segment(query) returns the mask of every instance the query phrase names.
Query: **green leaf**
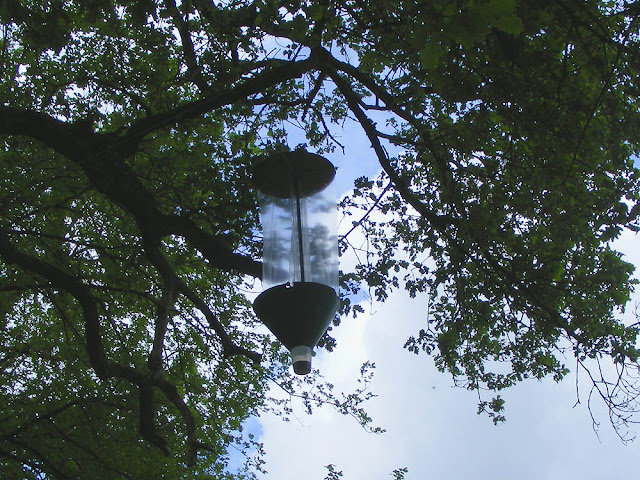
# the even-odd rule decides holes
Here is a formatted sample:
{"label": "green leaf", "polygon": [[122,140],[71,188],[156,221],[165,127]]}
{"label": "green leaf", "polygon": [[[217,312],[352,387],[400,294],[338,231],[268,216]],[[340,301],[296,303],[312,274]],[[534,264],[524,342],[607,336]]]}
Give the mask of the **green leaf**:
{"label": "green leaf", "polygon": [[322,4],[318,3],[311,3],[306,10],[307,16],[313,20],[317,21],[322,19],[325,13],[326,9]]}
{"label": "green leaf", "polygon": [[428,42],[420,49],[419,54],[420,64],[423,69],[428,71],[433,70],[437,67],[440,59],[441,51],[440,46],[433,42]]}
{"label": "green leaf", "polygon": [[510,15],[498,17],[494,20],[494,26],[498,29],[506,33],[513,35],[518,35],[524,30],[524,26],[521,19],[515,15]]}

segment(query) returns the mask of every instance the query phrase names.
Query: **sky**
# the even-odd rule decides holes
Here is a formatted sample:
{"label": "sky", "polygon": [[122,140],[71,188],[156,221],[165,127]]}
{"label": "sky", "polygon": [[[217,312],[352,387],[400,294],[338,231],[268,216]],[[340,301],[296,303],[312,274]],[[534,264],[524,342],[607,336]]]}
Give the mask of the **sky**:
{"label": "sky", "polygon": [[[600,426],[596,435],[587,406],[588,382],[579,382],[579,405],[577,399],[575,374],[569,374],[563,382],[529,380],[500,394],[506,399],[506,422],[497,426],[485,415],[477,415],[477,393],[453,387],[451,377],[436,370],[427,354],[415,355],[402,348],[406,339],[427,324],[427,296],[410,299],[406,293],[398,290],[384,304],[362,301],[367,312],[356,319],[346,317],[334,332],[339,345],[333,353],[319,351],[312,365],[320,370],[326,380],[347,391],[354,390],[362,363],[368,360],[377,364],[371,389],[378,396],[367,403],[367,410],[376,424],[387,430],[381,435],[369,434],[351,417],[341,415],[330,407],[322,407],[309,416],[302,405],[293,401],[294,414],[288,423],[272,415],[262,415],[253,427],[259,433],[266,452],[267,479],[324,479],[327,473],[325,466],[331,464],[348,480],[392,478],[393,469],[408,467],[405,480],[510,479],[606,479],[620,477],[635,478],[640,454],[640,439],[625,446],[610,426],[606,411],[594,400],[593,409]],[[341,191],[346,190],[356,175],[377,173],[377,167],[364,139],[358,140],[358,133],[346,131],[352,147],[347,158],[339,153],[329,158],[339,167],[336,180]],[[626,254],[626,260],[640,266],[639,237],[626,231],[616,243],[616,248]],[[341,264],[351,261],[343,256]]]}

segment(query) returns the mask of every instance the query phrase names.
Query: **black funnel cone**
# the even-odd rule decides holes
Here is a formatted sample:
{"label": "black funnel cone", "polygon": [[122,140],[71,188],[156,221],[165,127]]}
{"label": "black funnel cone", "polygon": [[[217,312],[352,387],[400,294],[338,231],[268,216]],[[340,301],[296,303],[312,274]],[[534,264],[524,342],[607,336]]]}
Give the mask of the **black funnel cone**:
{"label": "black funnel cone", "polygon": [[[291,285],[279,285],[266,290],[257,297],[253,304],[254,310],[259,318],[280,341],[290,350],[300,346],[306,346],[313,349],[328,327],[338,308],[338,297],[333,288],[323,284],[312,282],[298,282]],[[311,362],[301,361],[299,366],[294,364],[295,373],[304,374],[309,373]]]}

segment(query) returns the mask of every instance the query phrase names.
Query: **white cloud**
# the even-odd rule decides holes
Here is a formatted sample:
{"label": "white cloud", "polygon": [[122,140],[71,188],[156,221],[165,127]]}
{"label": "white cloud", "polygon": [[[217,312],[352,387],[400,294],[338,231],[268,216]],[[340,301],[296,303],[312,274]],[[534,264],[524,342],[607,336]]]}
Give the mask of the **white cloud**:
{"label": "white cloud", "polygon": [[[582,404],[576,406],[575,378],[572,373],[559,385],[550,380],[526,382],[502,393],[507,402],[507,423],[496,427],[486,416],[476,416],[477,395],[454,387],[449,376],[436,371],[429,356],[411,354],[402,348],[407,337],[420,329],[426,321],[426,298],[411,299],[403,292],[397,292],[384,304],[374,304],[374,312],[355,319],[346,318],[335,332],[338,342],[338,349],[331,354],[321,353],[314,363],[328,380],[339,386],[347,386],[357,378],[361,363],[367,359],[375,362],[377,367],[372,389],[380,396],[370,402],[368,410],[376,423],[388,430],[382,435],[367,434],[351,417],[343,417],[327,406],[308,417],[301,406],[296,407],[296,419],[288,423],[267,415],[261,418],[269,478],[288,479],[324,479],[326,472],[324,465],[335,464],[347,480],[389,478],[394,468],[409,466],[408,479],[467,479],[471,478],[552,480],[566,478],[598,478],[633,477],[636,473],[640,441],[624,447],[608,423],[606,412],[596,406],[595,410],[601,425],[598,436],[594,433],[586,404],[589,386],[585,383],[581,392]],[[640,265],[638,237],[627,232],[614,245],[625,253],[627,260]]]}
{"label": "white cloud", "polygon": [[574,408],[575,390],[571,378],[559,385],[549,381],[524,383],[506,393],[508,420],[505,424],[495,427],[487,417],[475,415],[476,397],[470,392],[452,387],[449,377],[436,371],[427,357],[410,354],[401,348],[405,337],[416,329],[424,315],[424,300],[409,300],[404,294],[397,294],[374,315],[356,320],[347,320],[338,330],[339,349],[333,354],[323,355],[317,364],[329,380],[341,383],[349,377],[355,378],[361,361],[365,359],[376,361],[377,370],[373,388],[380,396],[371,402],[369,410],[374,419],[387,429],[387,433],[377,436],[367,434],[350,417],[343,417],[328,408],[309,417],[298,408],[299,422],[284,423],[275,418],[262,417],[269,478],[292,479],[296,478],[323,479],[325,472],[323,466],[332,463],[344,472],[346,479],[389,478],[390,471],[401,466],[409,467],[408,479],[466,479],[471,478],[512,479],[607,478],[635,474],[639,444],[624,447],[606,424],[607,417],[602,414],[601,443],[592,430],[590,417],[584,405]]}
{"label": "white cloud", "polygon": [[[389,475],[394,469],[405,466],[410,468],[406,480],[439,479],[548,480],[577,478],[600,479],[636,476],[640,440],[628,446],[622,444],[609,424],[606,411],[595,402],[594,411],[600,423],[599,436],[595,434],[586,404],[589,385],[583,382],[580,396],[581,404],[576,405],[575,377],[573,373],[558,385],[550,380],[525,382],[502,393],[507,402],[506,423],[495,427],[487,416],[476,414],[478,397],[475,393],[452,387],[450,376],[438,372],[427,354],[415,355],[402,348],[407,337],[425,327],[427,314],[425,297],[410,299],[405,292],[395,292],[385,304],[374,304],[372,312],[356,318],[345,318],[334,332],[339,346],[333,353],[321,352],[314,360],[314,367],[319,369],[327,380],[346,390],[353,389],[362,363],[369,360],[377,364],[372,390],[380,396],[370,401],[367,409],[375,423],[388,430],[385,434],[375,435],[365,432],[354,419],[341,415],[329,407],[319,409],[309,416],[301,405],[294,406],[295,415],[289,423],[267,414],[260,419],[266,453],[268,479],[325,479],[325,465],[335,464],[347,480],[393,478]],[[626,261],[640,265],[639,237],[627,231],[615,243],[615,247],[624,252]],[[352,167],[365,168],[344,162],[341,174],[348,178]],[[343,266],[353,261],[343,257]]]}

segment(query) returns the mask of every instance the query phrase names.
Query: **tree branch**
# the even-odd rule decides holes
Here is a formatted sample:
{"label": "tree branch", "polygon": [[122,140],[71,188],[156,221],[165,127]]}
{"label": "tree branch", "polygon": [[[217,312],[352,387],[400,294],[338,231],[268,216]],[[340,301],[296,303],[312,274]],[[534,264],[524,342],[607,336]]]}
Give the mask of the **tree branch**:
{"label": "tree branch", "polygon": [[[335,76],[341,77],[338,72],[344,72],[347,76],[356,80],[384,102],[388,110],[404,120],[415,129],[419,136],[420,142],[416,142],[416,146],[420,145],[431,153],[440,172],[443,191],[448,193],[452,200],[456,198],[455,189],[455,182],[452,177],[448,164],[450,157],[445,148],[437,145],[432,136],[432,128],[400,105],[395,97],[378,84],[375,79],[362,72],[358,68],[346,63],[342,62],[331,55],[326,49],[319,47],[312,50],[313,57],[323,66],[333,72],[332,77],[335,81]],[[366,108],[361,99],[354,92],[349,84],[342,80],[342,84],[350,96],[348,100],[352,105],[351,110],[355,114],[354,107],[361,112],[359,120],[365,130],[370,129],[367,133],[368,137],[376,137],[376,130],[375,126],[362,111],[361,107]],[[378,156],[381,164],[386,172],[385,161],[386,155]],[[413,205],[409,198],[404,198],[407,202]],[[399,187],[406,192],[407,188]],[[394,176],[389,175],[394,182]],[[448,218],[450,223],[454,219]]]}
{"label": "tree branch", "polygon": [[180,35],[183,54],[187,68],[188,73],[202,94],[209,91],[210,87],[205,80],[202,74],[202,70],[198,64],[193,43],[191,39],[191,33],[189,30],[188,22],[183,19],[175,0],[165,0],[164,3],[168,11],[171,15]]}
{"label": "tree branch", "polygon": [[9,263],[14,264],[25,270],[46,278],[53,286],[69,293],[77,300],[82,309],[84,319],[86,348],[91,364],[97,375],[102,379],[109,377],[111,373],[102,342],[101,332],[98,309],[98,303],[91,294],[91,290],[78,278],[38,258],[27,255],[18,250],[10,241],[4,232],[0,232],[0,256]]}
{"label": "tree branch", "polygon": [[184,237],[191,245],[200,251],[212,266],[227,271],[232,270],[261,279],[261,263],[241,254],[233,253],[224,235],[213,236],[205,232],[190,220],[177,215],[161,213],[153,196],[145,187],[136,174],[123,160],[128,152],[118,151],[119,139],[111,135],[93,133],[81,125],[66,123],[39,112],[21,110],[9,107],[0,107],[0,134],[24,135],[40,141],[80,166],[93,186],[113,202],[119,205],[133,215],[143,235],[155,239],[172,234]]}
{"label": "tree branch", "polygon": [[196,438],[195,422],[192,413],[181,398],[175,386],[159,375],[150,375],[135,367],[124,365],[108,360],[104,348],[101,335],[97,301],[92,297],[90,287],[86,286],[80,278],[69,274],[43,260],[20,252],[10,241],[4,232],[0,232],[0,257],[10,264],[14,264],[27,271],[46,278],[52,286],[71,294],[81,306],[85,323],[86,348],[92,367],[100,379],[104,380],[111,377],[125,379],[139,387],[140,411],[140,431],[145,438],[168,454],[168,447],[165,440],[155,432],[154,413],[152,385],[158,387],[182,414],[186,425],[190,461],[195,459],[199,443]]}
{"label": "tree branch", "polygon": [[312,69],[315,63],[311,58],[299,61],[289,62],[279,62],[279,66],[271,67],[266,67],[263,71],[233,87],[212,93],[201,99],[182,104],[168,111],[142,119],[132,125],[121,139],[120,143],[128,145],[127,149],[131,150],[131,145],[136,145],[148,134],[158,129],[174,125],[181,121],[195,118],[221,107],[246,100],[253,95],[260,93],[281,83],[299,78]]}
{"label": "tree branch", "polygon": [[146,238],[144,244],[145,251],[147,256],[159,272],[163,280],[162,291],[162,298],[157,304],[153,345],[148,357],[148,366],[153,376],[161,377],[163,369],[162,354],[164,347],[164,342],[168,324],[170,319],[169,313],[175,303],[177,295],[178,278],[168,261],[160,252],[158,244]]}
{"label": "tree branch", "polygon": [[428,221],[435,230],[442,231],[448,226],[453,224],[453,220],[448,217],[436,214],[430,211],[410,188],[406,181],[400,177],[391,164],[387,154],[379,140],[375,125],[367,116],[360,107],[359,103],[359,99],[353,91],[347,81],[342,78],[339,73],[333,70],[329,74],[340,92],[345,98],[349,108],[358,120],[370,141],[381,165],[399,193],[414,209]]}
{"label": "tree branch", "polygon": [[[145,241],[145,249],[147,256],[163,277],[166,288],[170,288],[172,299],[171,306],[175,300],[175,295],[178,291],[184,294],[205,317],[211,327],[218,336],[223,348],[223,353],[225,357],[236,355],[242,355],[256,363],[260,363],[261,359],[260,354],[236,345],[229,336],[224,327],[208,306],[185,282],[181,280],[167,260],[162,254],[158,246]],[[151,372],[161,364],[161,349],[168,319],[168,308],[169,293],[165,299],[163,294],[163,300],[158,307],[158,314],[156,330],[156,337],[153,349],[155,353],[149,359]]]}
{"label": "tree branch", "polygon": [[74,400],[65,403],[52,410],[36,416],[32,419],[24,423],[12,430],[4,433],[0,436],[0,440],[5,441],[10,440],[26,430],[27,430],[41,422],[48,420],[57,415],[79,404],[80,400]]}

